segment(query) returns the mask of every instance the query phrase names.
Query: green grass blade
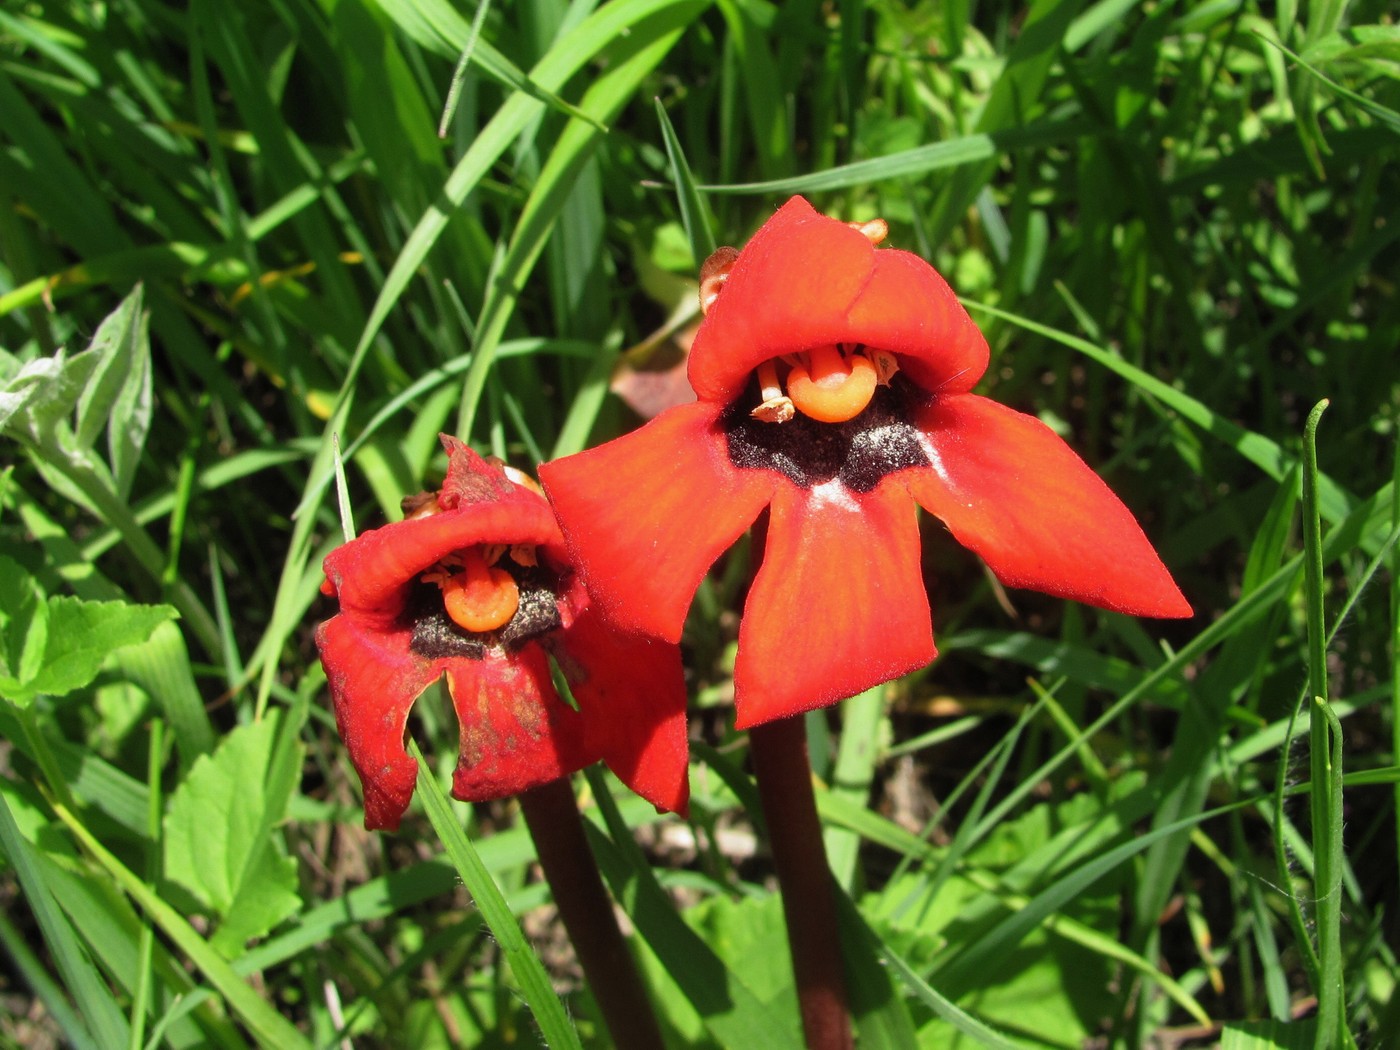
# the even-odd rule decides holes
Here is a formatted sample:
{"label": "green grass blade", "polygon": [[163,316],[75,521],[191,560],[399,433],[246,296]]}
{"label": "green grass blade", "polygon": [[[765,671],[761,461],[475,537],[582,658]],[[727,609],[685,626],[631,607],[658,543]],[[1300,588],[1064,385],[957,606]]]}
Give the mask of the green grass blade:
{"label": "green grass blade", "polygon": [[34,849],[21,835],[4,794],[0,792],[0,844],[19,879],[25,899],[37,922],[69,993],[74,999],[85,1028],[68,1033],[76,1043],[97,1047],[122,1047],[128,1042],[129,1028],[116,1001],[94,966],[67,918],[57,906],[39,870]]}
{"label": "green grass blade", "polygon": [[726,184],[701,184],[697,189],[711,194],[769,196],[785,194],[811,194],[873,184],[888,180],[905,180],[995,160],[1008,151],[1077,142],[1089,128],[1081,120],[1044,122],[1013,130],[972,134],[807,174],[763,181]]}
{"label": "green grass blade", "polygon": [[714,252],[716,245],[703,198],[697,187],[682,147],[662,102],[659,98],[654,101],[657,116],[677,197],[677,204],[697,268]]}
{"label": "green grass blade", "polygon": [[429,766],[415,742],[410,742],[410,751],[419,765],[418,788],[427,814],[448,856],[490,929],[521,988],[524,999],[540,1028],[541,1034],[547,1046],[581,1050],[578,1033],[570,1022],[542,964],[531,949],[499,889],[453,812],[446,795],[436,780],[435,771]]}
{"label": "green grass blade", "polygon": [[1318,402],[1308,417],[1304,432],[1302,486],[1309,690],[1312,715],[1308,732],[1312,789],[1310,796],[1316,918],[1318,1022],[1315,1046],[1320,1050],[1345,1044],[1347,1029],[1342,954],[1342,879],[1344,862],[1341,766],[1341,727],[1328,701],[1327,639],[1323,593],[1323,563],[1321,517],[1319,510],[1316,431],[1328,402]]}
{"label": "green grass blade", "polygon": [[[470,434],[499,346],[523,285],[538,258],[567,199],[574,178],[601,141],[596,126],[580,120],[570,121],[551,153],[522,212],[482,310],[471,366],[466,376],[456,430],[459,436]],[[707,0],[672,0],[630,23],[624,46],[613,56],[615,64],[588,89],[580,108],[606,122],[625,103],[675,43],[681,31],[708,6]],[[603,9],[575,32],[582,32],[608,8]],[[614,0],[612,7],[635,0]]]}
{"label": "green grass blade", "polygon": [[[967,302],[968,309],[1002,319],[1073,349],[1132,383],[1218,440],[1222,441],[1275,480],[1281,480],[1297,463],[1297,458],[1263,435],[1248,431],[1214,412],[1203,402],[1158,379],[1114,353],[1073,335],[1018,315],[979,303]],[[1319,507],[1322,518],[1335,523],[1348,515],[1356,501],[1323,473],[1318,478]],[[1369,532],[1363,543],[1373,553],[1379,541]]]}
{"label": "green grass blade", "polygon": [[887,944],[881,947],[880,953],[885,962],[899,978],[916,996],[955,1029],[972,1039],[977,1045],[998,1050],[1026,1050],[1026,1045],[1009,1039],[961,1009],[947,997],[936,990],[927,982],[893,949]]}
{"label": "green grass blade", "polygon": [[1246,800],[1198,814],[1149,831],[1113,849],[1103,852],[1056,881],[1038,894],[1023,909],[1012,914],[990,931],[986,932],[937,972],[940,985],[954,998],[975,987],[983,969],[1001,953],[1010,950],[1028,933],[1040,926],[1060,909],[1117,867],[1161,840],[1179,832],[1193,828],[1206,820],[1254,805],[1256,800]]}
{"label": "green grass blade", "polygon": [[0,942],[21,981],[27,986],[49,1014],[67,1042],[76,1050],[101,1050],[88,1032],[85,1024],[69,1003],[60,985],[53,980],[32,948],[27,937],[10,922],[7,914],[0,911]]}
{"label": "green grass blade", "polygon": [[[877,687],[842,702],[841,732],[836,761],[832,774],[830,792],[858,805],[864,805],[869,796],[878,754],[879,728],[885,717],[884,687]],[[860,836],[846,829],[826,827],[823,836],[829,865],[838,884],[852,893],[856,880]]]}

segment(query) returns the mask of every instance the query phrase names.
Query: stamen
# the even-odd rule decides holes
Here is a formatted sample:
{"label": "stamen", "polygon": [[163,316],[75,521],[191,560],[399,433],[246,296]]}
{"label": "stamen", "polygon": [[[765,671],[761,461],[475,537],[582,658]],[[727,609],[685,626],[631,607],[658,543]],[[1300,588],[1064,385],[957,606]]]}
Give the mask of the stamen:
{"label": "stamen", "polygon": [[872,399],[879,377],[876,366],[862,354],[856,351],[848,359],[834,344],[814,348],[807,353],[808,364],[795,366],[787,376],[788,394],[792,404],[804,414],[821,422],[840,423],[852,419],[862,411]]}
{"label": "stamen", "polygon": [[777,376],[776,363],[770,359],[758,365],[757,374],[761,389],[762,403],[750,413],[753,417],[765,422],[782,423],[792,419],[795,413],[793,401],[784,394]]}
{"label": "stamen", "polygon": [[502,466],[507,478],[515,484],[526,488],[544,498],[545,492],[536,479],[527,473],[506,463]]}
{"label": "stamen", "polygon": [[882,350],[872,350],[868,348],[865,351],[873,363],[877,373],[877,381],[880,385],[888,386],[891,379],[900,369],[895,354]]}
{"label": "stamen", "polygon": [[436,569],[423,575],[423,580],[439,584],[442,590],[445,611],[455,624],[470,632],[481,633],[497,630],[510,622],[519,607],[520,597],[518,586],[513,576],[504,569],[493,567],[492,562],[498,559],[505,548],[496,544],[493,548],[494,558],[490,558],[479,548],[473,548],[460,556],[464,566],[461,572],[449,575]]}
{"label": "stamen", "polygon": [[732,267],[739,254],[738,249],[726,246],[719,248],[708,257],[701,267],[699,299],[702,314],[706,314],[716,301]]}
{"label": "stamen", "polygon": [[888,234],[888,224],[882,219],[875,219],[863,223],[851,222],[847,224],[860,232],[874,245],[879,245]]}

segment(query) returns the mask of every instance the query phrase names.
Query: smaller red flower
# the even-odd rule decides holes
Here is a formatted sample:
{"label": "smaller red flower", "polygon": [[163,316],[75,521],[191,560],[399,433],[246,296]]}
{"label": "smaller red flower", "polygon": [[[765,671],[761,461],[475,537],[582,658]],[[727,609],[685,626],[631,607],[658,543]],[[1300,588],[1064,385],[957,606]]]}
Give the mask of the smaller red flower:
{"label": "smaller red flower", "polygon": [[766,512],[766,545],[741,621],[735,670],[736,723],[741,729],[831,703],[923,666],[935,657],[929,605],[921,571],[917,507],[940,519],[953,537],[982,557],[1001,581],[1131,614],[1181,618],[1192,611],[1128,509],[1068,446],[1040,421],[971,392],[988,365],[988,345],[940,274],[909,252],[877,247],[887,231],[880,221],[855,226],[821,215],[795,196],[760,229],[741,252],[720,248],[701,272],[702,321],[689,358],[688,375],[698,401],[669,409],[630,435],[542,467],[540,475],[593,598],[618,625],[678,641],[690,599],[713,561]]}
{"label": "smaller red flower", "polygon": [[[684,812],[688,801],[685,691],[677,646],[644,635],[620,633],[601,623],[572,567],[549,505],[528,477],[483,459],[453,437],[442,436],[450,461],[440,492],[405,501],[407,519],[368,532],[326,556],[323,592],[340,600],[340,612],[318,627],[316,638],[331,689],[338,729],[363,784],[367,828],[396,830],[415,787],[417,769],[403,746],[409,710],[421,692],[444,676],[460,723],[460,754],[452,794],[464,802],[503,797],[549,782],[601,759],[630,787],[662,809]],[[566,679],[578,709],[559,697],[550,659]]]}

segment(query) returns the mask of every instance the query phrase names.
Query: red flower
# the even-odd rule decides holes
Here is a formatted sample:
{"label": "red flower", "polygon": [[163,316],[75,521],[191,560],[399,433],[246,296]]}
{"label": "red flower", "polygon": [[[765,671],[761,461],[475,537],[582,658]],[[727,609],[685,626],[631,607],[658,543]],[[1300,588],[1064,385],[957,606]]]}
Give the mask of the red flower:
{"label": "red flower", "polygon": [[884,223],[857,227],[820,215],[802,198],[792,198],[738,253],[722,248],[702,272],[702,299],[709,308],[690,355],[689,378],[700,400],[669,410],[628,436],[541,468],[541,478],[593,598],[617,624],[677,641],[694,591],[714,560],[767,509],[767,545],[741,620],[735,676],[737,723],[741,728],[825,705],[925,665],[935,656],[929,606],[921,575],[916,505],[940,518],[957,539],[982,557],[1002,582],[1137,615],[1187,617],[1191,610],[1129,511],[1083,461],[1040,421],[970,392],[989,363],[987,343],[935,269],[911,253],[876,248]]}
{"label": "red flower", "polygon": [[[502,466],[487,462],[460,442],[444,435],[450,465],[440,492],[418,501],[408,519],[365,533],[326,556],[324,592],[339,599],[340,613],[318,627],[316,638],[332,693],[338,727],[364,788],[367,827],[396,829],[413,793],[417,771],[403,744],[409,708],[427,687],[445,674],[460,726],[460,754],[452,794],[467,802],[513,795],[603,759],[632,788],[662,809],[685,811],[688,796],[684,685],[677,647],[657,640],[620,634],[600,621],[571,565],[552,512],[539,491],[510,479]],[[567,681],[579,709],[560,699],[551,676],[551,657]]]}

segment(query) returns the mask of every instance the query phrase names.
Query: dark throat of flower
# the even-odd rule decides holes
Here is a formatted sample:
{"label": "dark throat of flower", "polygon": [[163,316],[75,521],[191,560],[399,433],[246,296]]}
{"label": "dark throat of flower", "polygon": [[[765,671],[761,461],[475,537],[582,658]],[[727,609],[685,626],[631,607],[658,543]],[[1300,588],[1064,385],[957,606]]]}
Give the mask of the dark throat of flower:
{"label": "dark throat of flower", "polygon": [[840,422],[825,422],[799,411],[778,422],[756,416],[749,409],[757,402],[768,403],[764,372],[761,368],[747,391],[726,410],[719,423],[727,439],[729,459],[736,468],[777,471],[803,489],[835,480],[854,492],[872,492],[890,473],[930,463],[918,430],[909,422],[915,409],[931,396],[901,375],[892,375],[883,383],[875,384],[864,407],[853,417]]}
{"label": "dark throat of flower", "polygon": [[423,575],[415,586],[405,614],[412,625],[409,650],[428,659],[459,657],[482,659],[490,649],[515,649],[562,626],[557,603],[559,577],[535,558],[533,548],[497,546],[475,547],[444,559],[438,566]]}

